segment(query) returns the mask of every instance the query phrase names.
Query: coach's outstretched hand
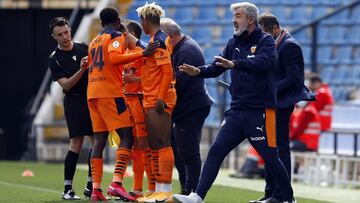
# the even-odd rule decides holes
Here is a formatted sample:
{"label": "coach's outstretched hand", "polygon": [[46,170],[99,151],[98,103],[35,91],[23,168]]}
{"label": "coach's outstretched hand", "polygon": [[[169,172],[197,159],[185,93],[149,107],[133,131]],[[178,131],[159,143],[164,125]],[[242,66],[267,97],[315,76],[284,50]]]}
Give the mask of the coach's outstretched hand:
{"label": "coach's outstretched hand", "polygon": [[200,73],[200,69],[188,64],[184,64],[186,63],[183,64],[179,66],[179,70],[188,74],[192,76],[195,76],[199,74]]}
{"label": "coach's outstretched hand", "polygon": [[215,64],[218,66],[220,66],[227,69],[232,68],[234,68],[235,64],[234,62],[226,59],[220,56],[214,56],[214,57],[216,60]]}
{"label": "coach's outstretched hand", "polygon": [[160,44],[159,42],[152,42],[150,43],[149,43],[147,47],[143,50],[143,54],[144,56],[148,56],[154,53],[156,48],[157,48],[161,45]]}

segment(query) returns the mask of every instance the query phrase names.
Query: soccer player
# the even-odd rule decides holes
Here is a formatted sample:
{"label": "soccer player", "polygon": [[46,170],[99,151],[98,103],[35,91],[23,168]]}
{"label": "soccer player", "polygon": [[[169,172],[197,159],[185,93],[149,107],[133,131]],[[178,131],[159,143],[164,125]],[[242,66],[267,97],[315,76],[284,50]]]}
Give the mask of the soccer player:
{"label": "soccer player", "polygon": [[132,38],[131,34],[118,32],[121,28],[121,22],[117,9],[110,7],[106,7],[100,13],[101,23],[104,29],[91,42],[89,46],[89,65],[88,102],[94,133],[94,145],[91,160],[93,183],[93,190],[91,200],[96,201],[108,201],[103,195],[101,189],[101,182],[103,171],[103,164],[102,153],[106,143],[109,132],[117,133],[121,140],[121,142],[116,153],[116,161],[114,174],[112,182],[108,188],[107,193],[112,196],[115,196],[132,201],[136,200],[126,192],[122,185],[123,176],[126,169],[133,143],[132,124],[129,111],[124,97],[121,75],[123,67],[118,65],[126,64],[153,53],[158,44],[151,44],[143,50],[128,54],[124,54],[126,46],[126,41]]}
{"label": "soccer player", "polygon": [[195,190],[199,180],[201,169],[200,146],[201,134],[204,122],[209,113],[212,102],[207,93],[204,82],[204,78],[192,77],[178,69],[181,64],[186,63],[195,66],[201,66],[205,64],[205,60],[200,47],[191,37],[183,34],[179,25],[170,18],[161,18],[161,27],[164,31],[170,37],[173,49],[172,60],[176,76],[176,84],[175,88],[177,93],[177,102],[172,117],[173,122],[172,141],[175,158],[175,165],[179,173],[179,178],[181,186],[181,194],[189,194]]}
{"label": "soccer player", "polygon": [[[72,41],[71,36],[71,29],[69,26],[69,22],[63,17],[56,17],[50,21],[49,26],[52,33],[52,37],[57,41],[58,45],[48,59],[48,64],[51,71],[53,80],[58,82],[61,86],[65,95],[64,100],[64,111],[70,139],[70,147],[65,159],[64,176],[64,191],[62,195],[62,199],[69,200],[76,200],[80,199],[75,193],[72,188],[72,184],[80,151],[83,144],[84,136],[89,136],[91,144],[93,143],[93,134],[91,121],[87,104],[87,99],[86,94],[88,79],[88,71],[86,70],[87,62],[87,57],[88,46],[85,44]],[[89,169],[87,186],[85,188],[84,195],[87,197],[91,197],[92,185],[90,162],[91,149],[90,148],[88,165]]]}
{"label": "soccer player", "polygon": [[154,3],[148,4],[147,3],[143,6],[138,8],[137,11],[141,19],[141,23],[144,33],[149,34],[151,38],[150,42],[159,42],[160,46],[152,56],[146,57],[142,73],[142,84],[144,96],[143,104],[146,112],[145,121],[149,136],[149,142],[151,150],[151,158],[152,170],[156,177],[156,184],[155,193],[146,198],[140,199],[137,201],[144,201],[148,202],[163,201],[172,197],[172,174],[174,163],[174,157],[170,141],[171,127],[171,114],[174,108],[176,102],[175,79],[173,72],[171,60],[171,46],[169,37],[160,29],[160,18],[164,13],[163,9]]}
{"label": "soccer player", "polygon": [[257,7],[253,4],[245,2],[231,4],[230,7],[233,13],[234,36],[228,42],[221,56],[215,56],[215,62],[208,66],[199,67],[199,68],[186,64],[181,65],[179,69],[193,76],[209,78],[218,76],[224,72],[230,69],[231,79],[230,89],[231,99],[230,109],[225,112],[225,118],[215,141],[211,147],[203,167],[199,183],[195,192],[187,196],[183,195],[173,195],[175,200],[185,203],[201,203],[205,197],[216,177],[222,162],[229,152],[245,139],[247,139],[255,149],[259,152],[280,190],[285,202],[290,203],[296,202],[293,197],[293,192],[287,172],[279,157],[276,141],[276,121],[275,117],[276,99],[275,69],[276,59],[276,53],[274,39],[272,36],[262,31],[258,23],[258,18],[259,12]]}
{"label": "soccer player", "polygon": [[[148,134],[145,125],[145,113],[142,105],[143,95],[141,84],[142,67],[144,62],[143,57],[137,60],[124,66],[124,73],[123,75],[125,87],[125,93],[130,112],[134,120],[134,125],[133,132],[135,140],[132,152],[134,180],[133,189],[130,193],[133,197],[138,198],[144,196],[148,196],[155,191],[155,177],[152,173],[151,164],[151,151],[149,147]],[[141,26],[136,21],[130,21],[126,23],[126,28],[128,32],[138,39],[140,39],[142,32]],[[137,46],[131,45],[127,48],[125,53],[133,53],[143,49],[144,47],[141,43],[141,41],[137,41],[139,42]],[[144,170],[146,171],[148,183],[147,192],[143,194],[142,191]]]}

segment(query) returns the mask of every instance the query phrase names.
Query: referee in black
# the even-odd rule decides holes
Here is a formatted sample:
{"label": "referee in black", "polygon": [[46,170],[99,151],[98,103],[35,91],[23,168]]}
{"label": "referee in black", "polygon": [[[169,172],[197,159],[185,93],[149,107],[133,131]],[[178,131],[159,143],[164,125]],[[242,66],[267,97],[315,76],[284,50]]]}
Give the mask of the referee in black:
{"label": "referee in black", "polygon": [[[83,144],[84,136],[88,136],[92,146],[93,144],[93,134],[91,121],[87,103],[87,89],[88,79],[87,62],[88,46],[85,44],[72,41],[71,34],[71,29],[69,26],[69,22],[63,17],[55,17],[50,21],[49,26],[52,33],[52,37],[57,41],[58,45],[48,58],[48,65],[51,71],[53,80],[58,82],[61,86],[65,95],[64,100],[64,109],[65,117],[68,128],[70,140],[70,147],[65,159],[64,166],[64,192],[62,195],[62,199],[67,200],[77,200],[81,199],[77,196],[72,188],[72,183],[80,151]],[[90,163],[88,160],[89,171],[87,185],[84,192],[85,196],[90,197],[92,190],[92,184]],[[91,149],[88,156],[91,157]]]}

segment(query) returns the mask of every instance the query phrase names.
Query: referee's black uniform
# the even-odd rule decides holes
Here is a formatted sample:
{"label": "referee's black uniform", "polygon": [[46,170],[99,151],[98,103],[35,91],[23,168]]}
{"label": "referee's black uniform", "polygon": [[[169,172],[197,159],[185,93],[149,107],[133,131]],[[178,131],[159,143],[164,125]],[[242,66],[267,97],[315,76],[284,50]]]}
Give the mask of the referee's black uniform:
{"label": "referee's black uniform", "polygon": [[[66,122],[68,127],[69,135],[70,139],[76,136],[92,135],[93,133],[91,121],[89,112],[87,104],[87,95],[88,73],[87,69],[83,74],[81,78],[76,85],[72,87],[69,91],[63,90],[65,94],[64,101],[64,109]],[[74,42],[74,45],[71,51],[66,51],[62,50],[57,47],[49,57],[48,63],[52,74],[52,79],[56,81],[61,78],[65,77],[68,78],[75,74],[80,68],[80,62],[83,57],[87,56],[88,52],[88,46],[83,43]]]}

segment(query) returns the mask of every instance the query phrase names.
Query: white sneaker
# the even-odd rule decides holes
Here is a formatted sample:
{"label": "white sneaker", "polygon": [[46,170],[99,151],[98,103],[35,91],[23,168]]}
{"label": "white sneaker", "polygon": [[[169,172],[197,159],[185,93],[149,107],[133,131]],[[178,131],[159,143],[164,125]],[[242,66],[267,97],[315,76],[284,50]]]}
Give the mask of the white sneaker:
{"label": "white sneaker", "polygon": [[74,194],[76,193],[72,190],[68,190],[66,193],[62,193],[62,199],[67,200],[80,200],[82,199]]}
{"label": "white sneaker", "polygon": [[205,203],[200,196],[196,193],[193,193],[193,192],[188,195],[189,196],[185,195],[175,194],[173,196],[174,201],[180,203]]}

